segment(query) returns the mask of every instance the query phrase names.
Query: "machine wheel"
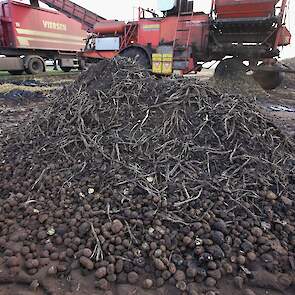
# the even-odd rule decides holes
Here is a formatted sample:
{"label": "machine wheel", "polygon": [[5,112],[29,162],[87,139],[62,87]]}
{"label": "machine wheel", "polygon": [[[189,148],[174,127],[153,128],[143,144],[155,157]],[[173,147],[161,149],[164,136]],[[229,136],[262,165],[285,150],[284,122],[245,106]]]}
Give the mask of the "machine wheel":
{"label": "machine wheel", "polygon": [[218,79],[227,79],[238,80],[245,76],[247,69],[248,68],[244,65],[242,61],[236,58],[229,58],[221,61],[218,65],[215,70],[214,77]]}
{"label": "machine wheel", "polygon": [[7,71],[12,75],[22,75],[24,71],[22,70],[13,70],[15,71],[11,70],[13,71]]}
{"label": "machine wheel", "polygon": [[128,57],[134,59],[141,65],[146,68],[150,68],[151,66],[150,60],[148,55],[144,50],[144,49],[137,47],[129,47],[131,48],[127,48],[120,53],[120,56]]}
{"label": "machine wheel", "polygon": [[70,67],[61,67],[61,70],[64,72],[69,72],[73,69]]}
{"label": "machine wheel", "polygon": [[29,58],[28,63],[27,61],[27,66],[26,71],[28,74],[32,74],[34,75],[39,74],[45,71],[45,65],[44,61],[40,58],[35,56],[36,57],[33,57]]}
{"label": "machine wheel", "polygon": [[[259,71],[260,70],[256,71],[255,72],[253,76],[256,82],[260,84],[261,87],[265,90],[271,90],[277,88],[282,82],[284,78],[284,74],[281,72],[275,72]],[[270,67],[274,67],[278,68],[280,66],[276,65],[268,66]],[[267,66],[264,64],[262,64],[258,66]]]}

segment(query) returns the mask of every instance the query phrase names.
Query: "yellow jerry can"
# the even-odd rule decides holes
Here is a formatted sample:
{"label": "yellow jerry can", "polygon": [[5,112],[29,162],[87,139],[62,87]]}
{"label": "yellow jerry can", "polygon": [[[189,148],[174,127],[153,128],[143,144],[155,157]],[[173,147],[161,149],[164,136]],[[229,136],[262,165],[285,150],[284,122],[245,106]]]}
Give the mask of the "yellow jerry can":
{"label": "yellow jerry can", "polygon": [[162,72],[162,58],[163,58],[162,54],[153,54],[152,57],[152,72],[156,74],[161,74]]}
{"label": "yellow jerry can", "polygon": [[163,54],[162,61],[162,74],[167,75],[171,75],[173,72],[173,54]]}

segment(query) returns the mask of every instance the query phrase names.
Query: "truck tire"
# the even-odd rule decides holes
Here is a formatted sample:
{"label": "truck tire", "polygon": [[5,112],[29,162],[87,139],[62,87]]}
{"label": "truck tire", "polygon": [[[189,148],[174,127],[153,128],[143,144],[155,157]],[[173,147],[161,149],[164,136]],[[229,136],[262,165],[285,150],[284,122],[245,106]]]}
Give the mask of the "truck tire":
{"label": "truck tire", "polygon": [[86,71],[88,67],[87,66],[86,61],[83,59],[79,58],[78,62],[79,64],[79,68],[78,66],[79,71]]}
{"label": "truck tire", "polygon": [[40,58],[36,56],[29,58],[27,62],[26,73],[34,75],[39,74],[45,71],[45,64],[42,58]]}
{"label": "truck tire", "polygon": [[10,70],[12,71],[7,71],[12,75],[22,75],[24,71],[22,70]]}
{"label": "truck tire", "polygon": [[147,52],[142,48],[133,46],[125,49],[120,53],[120,56],[127,57],[132,58],[130,59],[135,59],[137,63],[148,69],[152,68],[151,67],[151,64],[150,59]]}
{"label": "truck tire", "polygon": [[243,78],[246,74],[247,68],[243,63],[242,61],[237,58],[226,58],[228,59],[221,60],[215,70],[214,77],[217,79],[222,79],[220,80],[226,79],[239,80]]}
{"label": "truck tire", "polygon": [[64,72],[69,72],[73,69],[70,67],[61,67],[61,70]]}

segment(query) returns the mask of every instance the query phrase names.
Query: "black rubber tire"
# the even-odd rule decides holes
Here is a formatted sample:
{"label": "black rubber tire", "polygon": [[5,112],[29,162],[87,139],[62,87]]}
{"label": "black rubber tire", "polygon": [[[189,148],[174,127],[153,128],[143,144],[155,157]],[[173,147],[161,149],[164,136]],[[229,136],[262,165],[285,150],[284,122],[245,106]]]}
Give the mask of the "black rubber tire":
{"label": "black rubber tire", "polygon": [[120,56],[127,57],[134,59],[141,65],[146,68],[150,70],[151,66],[150,60],[147,54],[143,49],[135,47],[131,47],[126,49],[120,53]]}
{"label": "black rubber tire", "polygon": [[61,70],[64,72],[70,72],[72,69],[72,67],[61,67]]}
{"label": "black rubber tire", "polygon": [[11,70],[13,71],[9,71],[8,70],[9,74],[14,75],[22,75],[24,71],[25,70]]}
{"label": "black rubber tire", "polygon": [[[259,71],[255,71],[253,75],[253,77],[258,84],[265,90],[272,90],[280,86],[284,78],[284,74],[281,72],[273,72]],[[264,66],[266,65],[262,64],[258,66]],[[273,67],[277,67],[275,64]]]}
{"label": "black rubber tire", "polygon": [[79,69],[78,67],[79,71],[83,71],[87,70],[87,65],[85,60],[83,59],[79,59]]}
{"label": "black rubber tire", "polygon": [[42,59],[41,59],[37,57],[33,57],[29,59],[26,71],[29,75],[30,74],[34,75],[39,74],[45,71],[45,65]]}
{"label": "black rubber tire", "polygon": [[246,75],[247,68],[248,67],[244,65],[242,61],[236,58],[229,58],[221,61],[218,65],[215,70],[214,77],[218,79],[227,79],[238,80],[242,78]]}

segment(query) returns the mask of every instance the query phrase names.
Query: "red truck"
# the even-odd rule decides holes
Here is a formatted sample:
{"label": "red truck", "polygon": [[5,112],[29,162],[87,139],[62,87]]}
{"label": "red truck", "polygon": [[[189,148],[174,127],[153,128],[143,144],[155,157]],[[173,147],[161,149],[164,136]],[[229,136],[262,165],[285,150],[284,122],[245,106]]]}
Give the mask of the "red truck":
{"label": "red truck", "polygon": [[[40,8],[38,4],[34,6],[8,0],[0,2],[0,53],[3,57],[0,57],[0,71],[8,71],[12,74],[22,74],[24,71],[30,74],[37,74],[45,71],[45,61],[48,59],[56,60],[63,71],[69,71],[75,67],[74,62],[77,57],[77,53],[83,49],[87,33],[82,23],[77,20],[68,17],[56,11]],[[34,0],[30,2],[34,5]]]}

